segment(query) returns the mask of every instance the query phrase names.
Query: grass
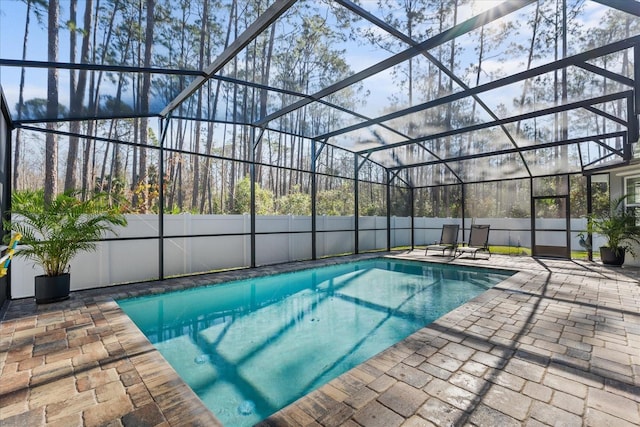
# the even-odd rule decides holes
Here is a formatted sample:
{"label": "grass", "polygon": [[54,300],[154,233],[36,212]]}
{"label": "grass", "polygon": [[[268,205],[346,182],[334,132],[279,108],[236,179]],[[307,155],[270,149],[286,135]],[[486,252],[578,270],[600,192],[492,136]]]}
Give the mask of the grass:
{"label": "grass", "polygon": [[498,254],[507,255],[514,256],[512,255],[521,256],[531,256],[532,252],[531,249],[523,247],[505,246],[489,246],[490,250],[492,254]]}
{"label": "grass", "polygon": [[[497,254],[513,256],[532,256],[532,252],[531,248],[524,247],[508,246],[491,245],[490,250],[492,254]],[[571,251],[571,259],[577,259],[584,260],[588,259],[588,253],[585,251]],[[392,248],[399,250],[405,249],[406,250],[410,250],[410,247],[406,247],[402,247]],[[422,249],[422,247],[416,246],[416,249]]]}

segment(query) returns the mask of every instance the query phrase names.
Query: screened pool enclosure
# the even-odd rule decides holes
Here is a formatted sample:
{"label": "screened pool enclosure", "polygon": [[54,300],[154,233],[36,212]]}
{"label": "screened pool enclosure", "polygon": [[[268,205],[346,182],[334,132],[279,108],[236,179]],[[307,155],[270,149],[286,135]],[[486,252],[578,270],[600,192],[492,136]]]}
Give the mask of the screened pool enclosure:
{"label": "screened pool enclosure", "polygon": [[[81,254],[72,264],[72,290],[202,272],[397,248],[412,248],[437,241],[443,224],[458,223],[463,241],[473,223],[491,224],[490,244],[510,254],[570,257],[586,249],[579,244],[587,213],[608,207],[609,193],[637,175],[638,110],[640,103],[640,2],[632,0],[191,0],[77,0],[44,2],[9,0],[0,2],[0,82],[2,86],[2,214],[11,208],[11,196],[28,191],[42,191],[45,196],[72,190],[81,198],[105,191],[128,219],[128,227],[101,242],[97,254]],[[23,261],[13,263],[9,297],[32,296],[32,267]],[[608,173],[616,167],[628,167],[621,176]]]}

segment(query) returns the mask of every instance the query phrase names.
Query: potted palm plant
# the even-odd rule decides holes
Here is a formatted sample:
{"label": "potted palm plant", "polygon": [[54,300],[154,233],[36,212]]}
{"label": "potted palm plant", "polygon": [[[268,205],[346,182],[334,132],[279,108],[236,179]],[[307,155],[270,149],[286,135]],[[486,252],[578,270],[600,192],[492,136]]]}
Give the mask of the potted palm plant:
{"label": "potted palm plant", "polygon": [[12,196],[11,220],[4,220],[4,229],[22,235],[21,244],[15,256],[26,258],[41,266],[45,274],[35,277],[35,295],[36,303],[49,303],[69,298],[70,284],[69,264],[72,258],[82,251],[94,251],[97,247],[97,241],[108,232],[115,233],[115,227],[127,225],[125,217],[115,209],[108,206],[105,195],[101,194],[87,200],[79,200],[72,191],[58,195],[49,203],[45,203],[43,190],[15,192]]}
{"label": "potted palm plant", "polygon": [[620,266],[624,263],[626,251],[636,256],[634,244],[640,244],[640,227],[637,216],[631,211],[624,210],[624,202],[630,195],[624,195],[611,201],[610,209],[598,214],[593,214],[588,217],[587,229],[589,233],[593,233],[598,234],[606,238],[607,242],[605,246],[600,247],[600,253],[603,264],[614,265]]}

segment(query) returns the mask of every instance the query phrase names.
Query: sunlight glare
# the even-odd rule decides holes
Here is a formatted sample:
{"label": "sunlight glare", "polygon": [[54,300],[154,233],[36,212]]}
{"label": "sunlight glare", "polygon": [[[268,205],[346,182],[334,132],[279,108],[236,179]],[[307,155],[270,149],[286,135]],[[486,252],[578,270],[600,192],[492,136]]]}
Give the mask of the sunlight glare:
{"label": "sunlight glare", "polygon": [[471,5],[472,10],[474,15],[476,15],[491,9],[505,2],[502,0],[472,0]]}

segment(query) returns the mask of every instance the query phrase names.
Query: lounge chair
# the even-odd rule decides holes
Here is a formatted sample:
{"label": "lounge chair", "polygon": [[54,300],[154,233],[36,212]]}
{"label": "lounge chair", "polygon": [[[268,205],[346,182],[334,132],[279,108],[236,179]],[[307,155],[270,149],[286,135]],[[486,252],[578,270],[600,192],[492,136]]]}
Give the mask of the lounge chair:
{"label": "lounge chair", "polygon": [[459,225],[457,224],[444,224],[442,230],[441,237],[439,243],[434,244],[426,246],[425,251],[425,255],[427,255],[428,250],[442,251],[442,256],[447,249],[454,254],[457,246]]}
{"label": "lounge chair", "polygon": [[464,243],[456,248],[456,255],[466,253],[472,254],[475,259],[477,252],[487,252],[491,256],[488,244],[490,225],[472,225],[470,231],[469,242],[465,245]]}

